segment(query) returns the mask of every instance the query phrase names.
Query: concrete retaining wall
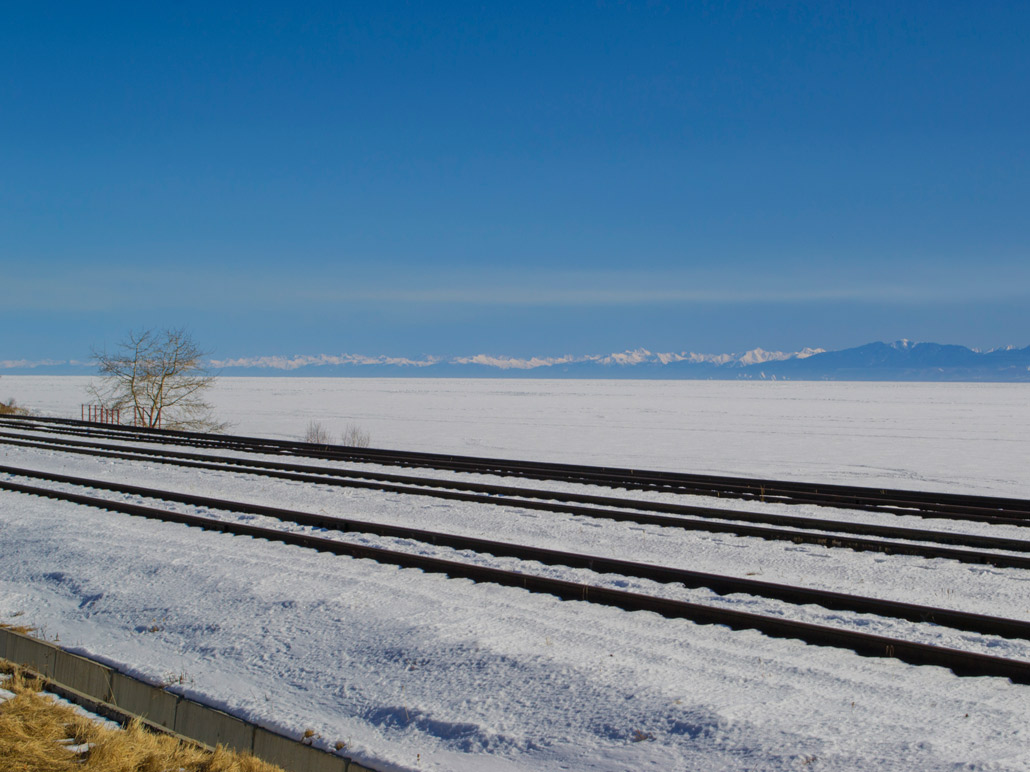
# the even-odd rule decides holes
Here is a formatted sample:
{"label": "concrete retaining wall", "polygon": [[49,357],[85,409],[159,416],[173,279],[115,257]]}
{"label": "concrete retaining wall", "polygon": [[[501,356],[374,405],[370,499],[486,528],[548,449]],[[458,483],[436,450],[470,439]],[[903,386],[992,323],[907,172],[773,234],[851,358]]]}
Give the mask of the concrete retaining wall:
{"label": "concrete retaining wall", "polygon": [[116,720],[130,716],[140,716],[149,727],[210,747],[220,744],[235,750],[249,752],[264,760],[295,772],[375,772],[347,758],[305,745],[298,740],[271,731],[190,699],[172,693],[160,686],[152,685],[82,656],[70,653],[53,644],[0,627],[0,658],[33,670],[46,679],[58,694],[97,713]]}

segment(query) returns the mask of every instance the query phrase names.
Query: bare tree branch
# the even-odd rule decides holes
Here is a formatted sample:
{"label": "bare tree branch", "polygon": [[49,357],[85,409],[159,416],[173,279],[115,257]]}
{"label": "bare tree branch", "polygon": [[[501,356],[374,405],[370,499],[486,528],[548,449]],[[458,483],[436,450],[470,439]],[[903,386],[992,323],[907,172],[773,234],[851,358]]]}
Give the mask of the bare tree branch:
{"label": "bare tree branch", "polygon": [[149,427],[161,426],[170,429],[204,431],[223,431],[227,425],[218,422],[211,416],[211,406],[203,400],[203,392],[213,385],[215,378],[206,371],[202,360],[206,353],[200,350],[187,331],[180,329],[130,331],[124,341],[120,342],[114,352],[93,349],[93,357],[101,376],[100,383],[89,383],[88,392],[102,407],[122,409],[132,414],[134,424]]}

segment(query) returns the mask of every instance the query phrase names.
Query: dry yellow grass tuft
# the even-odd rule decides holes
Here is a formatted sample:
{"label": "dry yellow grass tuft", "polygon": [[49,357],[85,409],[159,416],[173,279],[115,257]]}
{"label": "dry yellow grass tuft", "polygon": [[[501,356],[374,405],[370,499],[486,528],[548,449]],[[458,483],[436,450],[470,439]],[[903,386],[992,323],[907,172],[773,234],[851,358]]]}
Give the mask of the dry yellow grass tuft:
{"label": "dry yellow grass tuft", "polygon": [[36,629],[35,627],[5,623],[0,623],[0,628],[6,629],[19,634],[27,635],[33,633]]}
{"label": "dry yellow grass tuft", "polygon": [[0,703],[0,768],[8,772],[271,772],[283,772],[280,768],[266,763],[248,754],[239,754],[219,748],[212,752],[179,741],[171,737],[149,732],[136,720],[123,730],[110,729],[39,693],[42,684],[11,664],[0,660],[0,671],[10,676],[0,683],[0,687],[14,693],[15,697]]}
{"label": "dry yellow grass tuft", "polygon": [[0,402],[0,415],[25,415],[29,414],[27,410],[16,405],[13,399],[7,404]]}
{"label": "dry yellow grass tuft", "polygon": [[19,634],[28,635],[34,632],[36,628],[28,626],[9,625],[5,624],[0,624],[0,627],[7,629]]}

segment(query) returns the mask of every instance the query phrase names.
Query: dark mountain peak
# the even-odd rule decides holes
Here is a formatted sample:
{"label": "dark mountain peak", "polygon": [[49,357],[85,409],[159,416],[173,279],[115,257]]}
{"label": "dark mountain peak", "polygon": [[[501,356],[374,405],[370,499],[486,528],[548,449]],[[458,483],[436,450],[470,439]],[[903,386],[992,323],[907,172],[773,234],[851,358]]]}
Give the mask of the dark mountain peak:
{"label": "dark mountain peak", "polygon": [[[760,377],[845,380],[941,380],[964,381],[1030,381],[1030,348],[999,350],[984,354],[959,345],[901,340],[892,343],[876,342],[848,349],[826,352],[806,358],[766,364],[761,368]],[[756,365],[744,369],[759,373]]]}

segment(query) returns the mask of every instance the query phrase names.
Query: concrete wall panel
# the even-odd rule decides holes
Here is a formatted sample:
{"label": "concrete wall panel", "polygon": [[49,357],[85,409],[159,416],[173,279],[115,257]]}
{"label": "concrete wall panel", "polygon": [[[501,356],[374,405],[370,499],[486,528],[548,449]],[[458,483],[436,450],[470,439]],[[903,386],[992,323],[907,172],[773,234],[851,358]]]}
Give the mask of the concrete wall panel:
{"label": "concrete wall panel", "polygon": [[218,710],[174,694],[159,686],[151,685],[87,658],[67,652],[55,645],[0,627],[0,657],[33,670],[74,692],[78,692],[85,702],[92,700],[106,705],[108,710],[118,710],[141,717],[153,724],[210,747],[220,744],[236,750],[250,752],[259,757],[293,772],[376,772],[343,757],[306,745],[299,741],[267,730]]}

